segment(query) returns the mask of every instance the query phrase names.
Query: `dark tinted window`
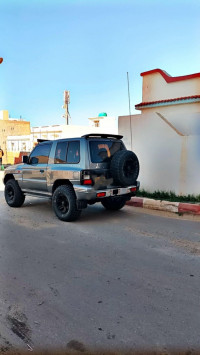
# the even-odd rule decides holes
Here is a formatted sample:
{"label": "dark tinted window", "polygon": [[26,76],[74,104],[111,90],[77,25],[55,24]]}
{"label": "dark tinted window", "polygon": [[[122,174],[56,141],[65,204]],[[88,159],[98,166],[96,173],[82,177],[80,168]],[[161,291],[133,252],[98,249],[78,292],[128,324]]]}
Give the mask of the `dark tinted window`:
{"label": "dark tinted window", "polygon": [[56,164],[61,164],[66,163],[67,150],[68,142],[64,141],[62,142],[57,143],[55,155],[54,162]]}
{"label": "dark tinted window", "polygon": [[96,163],[109,162],[112,157],[115,153],[116,152],[120,150],[125,149],[122,143],[120,142],[104,140],[97,140],[89,142],[91,159],[92,163]]}
{"label": "dark tinted window", "polygon": [[68,143],[67,161],[67,163],[79,163],[80,161],[80,142],[78,141],[72,141]]}
{"label": "dark tinted window", "polygon": [[31,162],[31,158],[35,157],[36,158],[38,159],[38,164],[46,164],[48,163],[48,159],[51,148],[51,144],[40,144],[38,145],[37,145],[32,153],[31,152],[30,159],[30,164]]}

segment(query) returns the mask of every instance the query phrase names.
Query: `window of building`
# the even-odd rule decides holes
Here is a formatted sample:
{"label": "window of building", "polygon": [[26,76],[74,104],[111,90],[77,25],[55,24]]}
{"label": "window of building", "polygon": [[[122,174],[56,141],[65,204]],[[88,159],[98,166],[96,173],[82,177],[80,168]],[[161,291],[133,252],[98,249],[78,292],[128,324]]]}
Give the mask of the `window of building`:
{"label": "window of building", "polygon": [[94,121],[94,127],[99,127],[99,121]]}
{"label": "window of building", "polygon": [[24,141],[22,144],[22,151],[26,151],[26,143]]}
{"label": "window of building", "polygon": [[50,143],[48,144],[41,144],[37,145],[32,153],[31,153],[30,157],[30,161],[31,163],[31,159],[34,157],[38,159],[38,164],[46,164],[48,163],[48,159],[50,152],[51,148],[51,144]]}

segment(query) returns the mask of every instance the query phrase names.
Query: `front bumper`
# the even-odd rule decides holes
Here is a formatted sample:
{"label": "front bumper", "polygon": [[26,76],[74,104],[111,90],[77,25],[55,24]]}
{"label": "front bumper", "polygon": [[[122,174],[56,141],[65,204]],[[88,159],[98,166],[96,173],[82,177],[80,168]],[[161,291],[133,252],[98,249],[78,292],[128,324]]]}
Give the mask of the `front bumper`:
{"label": "front bumper", "polygon": [[[76,195],[77,200],[82,200],[91,201],[93,200],[105,198],[113,196],[119,196],[128,194],[134,196],[139,189],[140,183],[138,180],[135,185],[132,185],[127,187],[123,187],[115,186],[111,188],[103,189],[99,190],[95,190],[94,187],[90,186],[77,185],[73,185]],[[101,197],[97,197],[97,194],[105,192],[105,196]],[[133,187],[137,188],[135,192],[131,192],[131,188],[135,188]]]}

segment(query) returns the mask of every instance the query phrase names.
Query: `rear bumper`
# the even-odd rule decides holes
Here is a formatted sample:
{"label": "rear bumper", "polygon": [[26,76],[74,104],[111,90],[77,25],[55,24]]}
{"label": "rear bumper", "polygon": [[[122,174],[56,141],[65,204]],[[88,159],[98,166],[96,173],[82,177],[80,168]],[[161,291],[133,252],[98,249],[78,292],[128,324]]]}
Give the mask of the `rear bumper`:
{"label": "rear bumper", "polygon": [[[129,195],[134,196],[138,190],[140,185],[140,181],[137,181],[135,185],[133,185],[126,187],[118,187],[118,186],[110,188],[100,190],[96,190],[91,186],[73,185],[76,194],[77,200],[84,200],[88,201],[105,198],[113,196]],[[105,196],[103,197],[97,197],[97,193],[101,193],[105,192]],[[136,188],[136,190],[132,192],[131,191],[132,188]]]}

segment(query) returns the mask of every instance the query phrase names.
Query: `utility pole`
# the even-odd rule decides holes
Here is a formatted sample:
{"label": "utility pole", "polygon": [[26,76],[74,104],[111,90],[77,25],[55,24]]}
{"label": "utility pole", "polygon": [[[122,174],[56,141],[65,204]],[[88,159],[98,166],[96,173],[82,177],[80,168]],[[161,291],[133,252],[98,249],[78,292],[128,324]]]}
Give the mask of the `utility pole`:
{"label": "utility pole", "polygon": [[65,109],[65,114],[63,116],[66,120],[66,124],[69,125],[69,115],[68,106],[70,102],[70,92],[66,90],[64,92],[64,106],[63,104],[62,108]]}
{"label": "utility pole", "polygon": [[131,111],[130,96],[129,81],[129,74],[127,71],[127,77],[128,91],[129,108],[129,113],[130,125],[130,129],[131,143],[131,151],[132,149],[132,131],[131,116]]}

